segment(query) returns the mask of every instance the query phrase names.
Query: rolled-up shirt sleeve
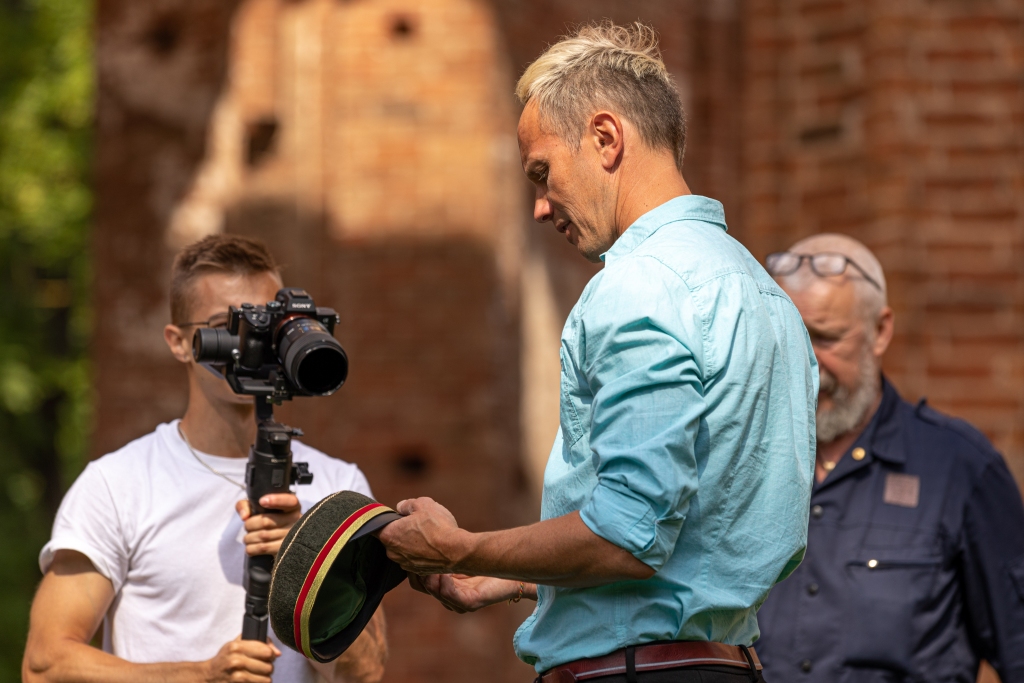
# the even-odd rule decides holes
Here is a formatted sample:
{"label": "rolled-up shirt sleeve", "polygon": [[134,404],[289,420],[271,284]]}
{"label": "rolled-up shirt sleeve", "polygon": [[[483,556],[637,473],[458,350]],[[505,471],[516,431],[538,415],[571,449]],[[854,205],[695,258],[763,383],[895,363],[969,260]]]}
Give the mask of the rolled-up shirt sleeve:
{"label": "rolled-up shirt sleeve", "polygon": [[626,550],[653,569],[658,571],[672,555],[698,482],[695,448],[700,418],[704,411],[702,324],[698,309],[677,275],[655,258],[642,258],[606,271],[600,285],[580,312],[583,356],[578,365],[594,395],[589,438],[599,485],[580,511],[583,521],[595,534]]}

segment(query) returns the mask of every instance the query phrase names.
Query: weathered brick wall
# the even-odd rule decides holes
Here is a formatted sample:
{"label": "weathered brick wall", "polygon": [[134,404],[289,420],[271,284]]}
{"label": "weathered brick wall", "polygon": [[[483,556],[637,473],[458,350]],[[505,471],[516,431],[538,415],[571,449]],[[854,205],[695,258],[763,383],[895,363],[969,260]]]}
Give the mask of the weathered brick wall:
{"label": "weathered brick wall", "polygon": [[160,341],[168,316],[165,278],[171,258],[164,241],[167,217],[204,155],[206,125],[225,82],[228,45],[225,39],[233,16],[234,2],[154,3],[148,7],[140,3],[101,2],[97,4],[97,58],[98,84],[95,181],[96,209],[93,249],[96,269],[94,296],[96,307],[93,357],[95,364],[97,415],[93,443],[93,454],[109,451],[153,429],[154,417],[181,414],[186,383]]}
{"label": "weathered brick wall", "polygon": [[1022,3],[1010,1],[904,0],[750,0],[744,20],[743,223],[737,233],[759,258],[815,231],[842,231],[859,238],[875,250],[886,269],[897,332],[885,369],[908,400],[924,395],[939,408],[968,419],[988,434],[1008,459],[1020,482],[1024,480],[1024,211],[1022,141],[1024,117]]}

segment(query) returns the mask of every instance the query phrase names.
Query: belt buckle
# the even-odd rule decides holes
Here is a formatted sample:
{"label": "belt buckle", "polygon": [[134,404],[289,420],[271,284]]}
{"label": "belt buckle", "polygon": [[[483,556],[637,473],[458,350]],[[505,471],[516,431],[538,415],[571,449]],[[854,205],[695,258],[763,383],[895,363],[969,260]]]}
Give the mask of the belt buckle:
{"label": "belt buckle", "polygon": [[536,678],[534,683],[577,683],[578,679],[573,672],[565,668],[559,668],[542,675]]}

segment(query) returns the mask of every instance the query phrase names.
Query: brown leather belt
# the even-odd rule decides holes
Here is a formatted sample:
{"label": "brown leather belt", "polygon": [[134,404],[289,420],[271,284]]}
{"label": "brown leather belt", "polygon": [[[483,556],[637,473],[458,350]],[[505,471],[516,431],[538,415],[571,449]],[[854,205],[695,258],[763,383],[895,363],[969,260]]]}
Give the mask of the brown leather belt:
{"label": "brown leather belt", "polygon": [[[748,661],[741,647],[712,642],[688,641],[643,644],[635,647],[635,671],[640,672],[699,666],[731,666],[751,670],[751,663],[759,671],[762,667],[753,648],[745,648],[751,657]],[[604,656],[573,661],[548,670],[536,679],[535,683],[573,683],[599,677],[626,674],[626,650],[622,649]]]}

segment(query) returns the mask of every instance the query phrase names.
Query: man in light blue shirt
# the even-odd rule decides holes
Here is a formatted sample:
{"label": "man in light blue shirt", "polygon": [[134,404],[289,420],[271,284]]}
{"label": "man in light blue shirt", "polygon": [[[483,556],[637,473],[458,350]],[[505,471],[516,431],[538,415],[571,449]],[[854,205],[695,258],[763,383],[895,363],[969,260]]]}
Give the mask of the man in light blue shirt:
{"label": "man in light blue shirt", "polygon": [[650,29],[589,25],[551,48],[523,74],[517,92],[526,105],[518,129],[524,169],[536,188],[535,219],[552,223],[586,257],[606,264],[585,289],[562,332],[560,426],[545,473],[541,522],[527,527],[475,534],[459,529],[451,513],[429,498],[402,501],[397,509],[406,515],[379,534],[391,557],[412,573],[412,585],[438,597],[450,610],[467,611],[508,599],[535,598],[538,606],[514,637],[517,653],[549,681],[761,681],[756,654],[747,648],[758,638],[756,611],[773,585],[797,567],[805,547],[815,447],[814,417],[819,378],[808,335],[792,302],[744,248],[728,235],[720,203],[691,194],[681,174],[684,128],[682,110]]}

